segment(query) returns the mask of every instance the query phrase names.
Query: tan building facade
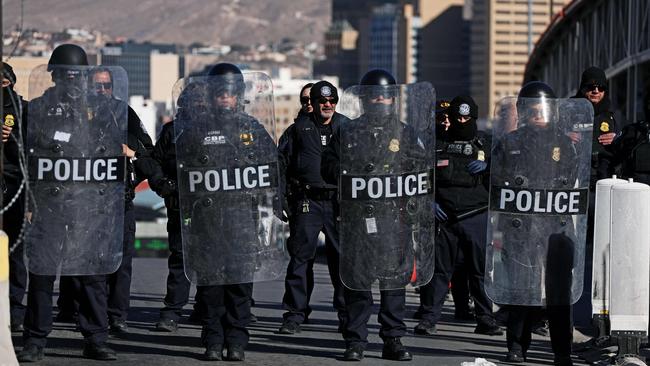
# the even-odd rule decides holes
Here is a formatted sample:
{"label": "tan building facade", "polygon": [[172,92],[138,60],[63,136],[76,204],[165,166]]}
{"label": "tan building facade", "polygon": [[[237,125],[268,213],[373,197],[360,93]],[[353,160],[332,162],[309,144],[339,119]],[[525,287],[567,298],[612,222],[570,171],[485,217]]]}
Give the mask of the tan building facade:
{"label": "tan building facade", "polygon": [[470,27],[470,41],[471,57],[470,76],[471,94],[479,106],[479,114],[480,118],[491,117],[495,106],[501,98],[508,96],[516,95],[522,84],[525,67],[531,47],[530,40],[534,44],[547,27],[551,20],[553,15],[557,14],[571,0],[532,0],[530,31],[529,30],[529,0],[473,0],[472,9],[472,19]]}

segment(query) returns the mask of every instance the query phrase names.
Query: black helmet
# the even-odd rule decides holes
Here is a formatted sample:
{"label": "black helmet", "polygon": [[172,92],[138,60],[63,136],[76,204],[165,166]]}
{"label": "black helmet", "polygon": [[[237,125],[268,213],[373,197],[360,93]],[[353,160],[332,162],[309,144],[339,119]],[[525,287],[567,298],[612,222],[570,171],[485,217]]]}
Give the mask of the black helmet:
{"label": "black helmet", "polygon": [[211,68],[208,73],[208,76],[217,77],[214,92],[216,96],[225,92],[242,98],[245,90],[245,84],[242,72],[236,65],[229,63],[218,63]]}
{"label": "black helmet", "polygon": [[363,112],[373,121],[380,122],[387,117],[396,115],[398,104],[395,100],[392,104],[375,103],[371,100],[381,96],[385,99],[395,98],[399,94],[395,79],[391,73],[382,69],[374,69],[365,73],[360,82],[360,95],[363,106]]}
{"label": "black helmet", "polygon": [[[552,88],[546,83],[539,81],[532,81],[525,84],[520,90],[516,103],[520,126],[526,126],[532,117],[530,113],[539,113],[540,109],[539,105],[541,105],[541,110],[546,123],[551,123],[555,121],[557,114],[556,95]],[[534,108],[530,106],[535,106]]]}
{"label": "black helmet", "polygon": [[543,98],[541,97],[550,98],[556,98],[555,92],[553,90],[549,85],[543,82],[539,81],[530,81],[523,86],[520,91],[518,95],[519,98]]}
{"label": "black helmet", "polygon": [[383,69],[374,69],[367,72],[362,78],[359,85],[379,86],[396,85],[396,81],[391,73]]}
{"label": "black helmet", "polygon": [[88,66],[88,62],[86,52],[79,46],[72,44],[62,44],[54,49],[49,60],[47,70],[50,71],[53,69],[53,65],[71,65]]}

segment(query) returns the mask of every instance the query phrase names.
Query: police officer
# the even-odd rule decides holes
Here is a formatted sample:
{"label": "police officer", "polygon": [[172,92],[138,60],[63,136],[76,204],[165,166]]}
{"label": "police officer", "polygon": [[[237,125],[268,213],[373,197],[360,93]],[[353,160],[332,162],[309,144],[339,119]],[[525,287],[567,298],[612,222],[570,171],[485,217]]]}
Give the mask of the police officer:
{"label": "police officer", "polygon": [[[44,141],[54,136],[64,143],[73,141],[76,148],[82,151],[95,149],[104,131],[99,131],[101,122],[114,123],[112,113],[98,114],[93,117],[99,121],[90,132],[93,136],[91,142],[85,135],[83,141],[74,140],[75,136],[60,132],[58,129],[69,128],[67,119],[60,117],[69,114],[79,118],[90,118],[90,109],[86,111],[68,110],[82,94],[87,86],[84,73],[73,67],[78,65],[87,66],[88,62],[85,51],[81,47],[70,44],[63,44],[54,49],[49,61],[48,67],[55,85],[47,90],[42,97],[35,98],[28,105],[35,115],[52,118],[52,127],[42,131]],[[83,352],[84,357],[101,360],[116,360],[115,352],[106,345],[108,333],[106,279],[105,275],[77,276],[79,285],[75,290],[75,297],[79,305],[79,327],[86,341]],[[30,266],[28,301],[23,333],[24,347],[18,354],[18,361],[23,362],[34,362],[42,359],[47,336],[52,328],[52,302],[53,286],[56,276],[52,275],[40,275],[33,272]],[[122,151],[121,146],[106,146],[109,151]],[[99,106],[99,101],[88,101],[88,106]],[[47,241],[41,241],[35,245],[48,245]],[[71,69],[54,65],[71,65]],[[64,222],[56,225],[65,226]]]}
{"label": "police officer", "polygon": [[440,320],[442,308],[448,289],[448,284],[457,265],[457,252],[462,251],[469,277],[470,292],[474,299],[477,325],[474,333],[490,335],[499,335],[504,334],[497,325],[492,312],[492,304],[484,291],[485,253],[489,175],[487,160],[490,149],[490,138],[477,130],[478,107],[470,96],[458,96],[452,100],[449,110],[451,123],[445,139],[437,141],[436,188],[436,217],[439,223],[439,233],[436,239],[436,262],[434,276],[430,283],[421,288],[422,319],[414,330],[416,334],[433,335],[436,331],[436,324]]}
{"label": "police officer", "polygon": [[[226,361],[244,361],[244,351],[250,338],[246,327],[250,321],[250,303],[253,287],[252,281],[259,265],[263,266],[266,258],[249,254],[258,250],[259,241],[258,232],[248,225],[257,220],[259,204],[264,198],[253,190],[230,189],[230,193],[222,193],[217,189],[218,196],[198,196],[205,191],[193,191],[191,181],[189,192],[184,192],[181,198],[184,231],[190,238],[183,248],[186,259],[186,273],[201,287],[200,298],[205,307],[201,340],[206,349],[204,356],[206,360],[221,360],[223,350],[227,348]],[[206,81],[209,100],[206,113],[189,110],[190,117],[175,120],[176,137],[177,158],[182,159],[187,169],[202,163],[209,167],[219,164],[236,164],[236,171],[244,170],[240,164],[256,164],[270,155],[274,161],[277,149],[271,137],[257,120],[243,111],[246,85],[241,71],[237,66],[227,63],[220,63],[211,68]],[[260,173],[255,179],[248,176],[245,181],[262,188],[263,178]],[[214,204],[214,197],[233,200]],[[227,177],[223,179],[224,191],[227,184]]]}
{"label": "police officer", "polygon": [[[514,214],[508,213],[499,218],[498,226],[504,231],[503,244],[504,279],[511,282],[502,289],[510,304],[540,302],[545,298],[555,365],[571,365],[572,326],[571,313],[571,293],[575,235],[573,231],[573,224],[567,224],[566,216],[542,216]],[[534,81],[523,86],[518,95],[517,108],[520,127],[504,136],[494,150],[493,161],[498,161],[501,166],[493,171],[492,186],[529,187],[551,189],[566,189],[567,182],[575,182],[577,178],[577,166],[579,162],[574,144],[556,122],[557,106],[553,104],[554,92],[546,83]],[[505,361],[519,363],[525,362],[531,339],[531,331],[542,315],[541,306],[508,305],[507,336],[508,353]]]}
{"label": "police officer", "polygon": [[[612,104],[608,94],[608,84],[604,70],[593,66],[586,69],[582,74],[580,83],[576,98],[584,98],[590,101],[594,109],[592,152],[592,164],[590,189],[591,194],[590,199],[589,226],[587,244],[584,290],[583,295],[579,301],[574,307],[576,316],[574,320],[577,326],[590,326],[591,315],[591,285],[593,246],[592,240],[594,217],[593,209],[595,205],[595,189],[597,180],[611,177],[615,172],[616,163],[612,152],[611,143],[621,128],[621,116],[612,112]],[[605,319],[594,319],[594,324],[601,335],[608,326]],[[576,133],[570,133],[569,136],[576,140]]]}
{"label": "police officer", "polygon": [[[151,156],[159,163],[163,178],[156,181],[150,180],[150,185],[153,190],[164,199],[168,219],[167,223],[168,241],[170,254],[168,258],[168,274],[166,284],[166,294],[164,300],[164,306],[160,311],[160,318],[155,327],[156,331],[167,332],[175,332],[178,328],[178,324],[183,308],[188,302],[191,284],[184,272],[183,259],[180,210],[177,182],[176,153],[174,127],[174,120],[163,126]],[[178,102],[179,111],[206,109],[206,105],[191,105],[188,96],[192,91],[191,89],[180,95]],[[197,287],[194,309],[190,317],[191,321],[200,322],[203,308],[199,296],[200,288]],[[190,88],[202,88],[201,84],[190,84]]]}
{"label": "police officer", "polygon": [[[155,160],[151,158],[153,147],[152,141],[135,111],[129,105],[128,109],[127,144],[123,145],[124,154],[129,158],[127,166],[127,183],[125,197],[123,256],[120,266],[117,271],[108,276],[108,311],[109,323],[111,331],[117,333],[125,333],[128,328],[126,321],[129,309],[132,266],[132,260],[135,249],[134,245],[136,224],[134,215],[133,200],[135,196],[135,188],[142,180],[147,179],[157,181],[163,178]],[[115,109],[125,102],[115,98],[113,91],[113,76],[110,68],[98,67],[92,70],[91,83],[98,97],[105,99],[103,103],[108,103]]]}
{"label": "police officer", "polygon": [[[375,143],[362,143],[347,145],[351,150],[345,153],[353,157],[359,162],[367,162],[384,152],[376,149],[385,149],[395,156],[419,156],[424,157],[424,147],[412,127],[399,122],[399,116],[395,115],[397,99],[396,80],[387,70],[375,69],[366,73],[360,81],[360,88],[364,113],[359,118],[348,122],[345,128],[353,133],[361,130],[361,138],[375,136],[368,129],[377,128],[376,137],[382,140]],[[405,289],[380,290],[381,302],[378,318],[381,325],[379,334],[384,342],[381,358],[402,361],[412,360],[412,355],[401,342],[401,338],[406,334],[406,326],[403,320],[405,315]],[[360,361],[364,357],[368,334],[367,323],[372,312],[373,298],[371,290],[353,290],[344,286],[345,303],[349,319],[342,334],[347,345],[342,359],[349,361]],[[340,153],[342,146],[341,127],[337,127],[331,141],[323,155],[322,171],[325,181],[331,184],[338,184],[341,165]],[[360,241],[350,244],[356,247],[349,250],[360,255],[347,256],[341,260],[362,260],[363,256],[373,257],[370,252],[374,249],[369,247],[360,229],[358,235],[353,236]],[[359,284],[368,280],[373,281],[380,275],[356,272],[345,276],[357,280]],[[398,258],[384,258],[392,264]],[[365,271],[366,266],[360,266],[356,270]],[[370,283],[359,286],[370,289]],[[374,268],[380,272],[387,268]],[[404,274],[410,278],[411,272]],[[412,269],[412,261],[408,265]]]}
{"label": "police officer", "polygon": [[[3,215],[4,228],[9,238],[9,249],[15,245],[24,226],[24,175],[21,168],[25,162],[21,157],[23,153],[22,145],[25,128],[27,121],[27,103],[14,90],[16,76],[11,66],[3,61],[3,75],[2,79],[3,101],[2,137],[3,147],[3,173],[2,177],[3,199],[3,208],[11,205]],[[23,259],[23,247],[21,243],[9,254],[10,266],[10,323],[12,332],[22,332],[25,313],[25,307],[23,301],[27,284],[27,273]]]}
{"label": "police officer", "polygon": [[333,304],[338,313],[339,323],[339,330],[343,330],[347,317],[341,282],[339,276],[339,254],[338,233],[336,223],[337,210],[336,201],[336,185],[325,183],[321,176],[321,155],[338,125],[348,119],[335,111],[338,100],[338,90],[328,81],[319,81],[312,86],[309,94],[312,112],[299,117],[286,135],[287,139],[280,147],[281,178],[286,180],[287,211],[290,215],[290,237],[288,243],[288,248],[291,258],[287,268],[283,306],[287,311],[283,316],[284,320],[279,330],[280,334],[293,334],[300,331],[300,326],[308,317],[310,312],[309,301],[313,284],[313,268],[320,231],[324,232],[327,259],[331,281],[334,287]]}

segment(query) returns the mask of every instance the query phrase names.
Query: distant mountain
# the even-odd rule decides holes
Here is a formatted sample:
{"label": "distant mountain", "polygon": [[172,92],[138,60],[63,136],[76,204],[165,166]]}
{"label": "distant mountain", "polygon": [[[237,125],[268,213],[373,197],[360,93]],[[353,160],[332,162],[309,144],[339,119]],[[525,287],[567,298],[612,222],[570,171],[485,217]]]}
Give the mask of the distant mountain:
{"label": "distant mountain", "polygon": [[[125,37],[139,41],[179,43],[188,45],[195,42],[206,44],[246,44],[275,42],[287,37],[298,41],[323,43],[324,35],[331,18],[331,1],[327,0],[109,0],[24,0],[24,28],[34,28],[45,31],[60,31],[67,27],[97,30],[114,37]],[[20,0],[2,0],[3,31],[14,29],[20,19]]]}

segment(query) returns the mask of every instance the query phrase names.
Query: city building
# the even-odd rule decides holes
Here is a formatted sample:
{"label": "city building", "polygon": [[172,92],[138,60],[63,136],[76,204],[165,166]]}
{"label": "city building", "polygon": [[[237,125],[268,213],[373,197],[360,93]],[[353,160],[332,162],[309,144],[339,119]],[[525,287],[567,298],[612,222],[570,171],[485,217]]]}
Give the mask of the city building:
{"label": "city building", "polygon": [[517,94],[523,83],[525,67],[534,44],[550,23],[553,16],[571,0],[472,0],[472,18],[470,27],[471,73],[471,94],[479,106],[479,115],[482,119],[491,116],[497,102],[504,97]]}
{"label": "city building", "polygon": [[101,49],[98,57],[101,64],[109,66],[122,66],[126,71],[129,78],[129,96],[140,95],[147,99],[151,99],[157,102],[168,102],[171,98],[171,88],[174,82],[184,75],[184,64],[183,57],[176,45],[145,43],[134,43],[109,44]]}

